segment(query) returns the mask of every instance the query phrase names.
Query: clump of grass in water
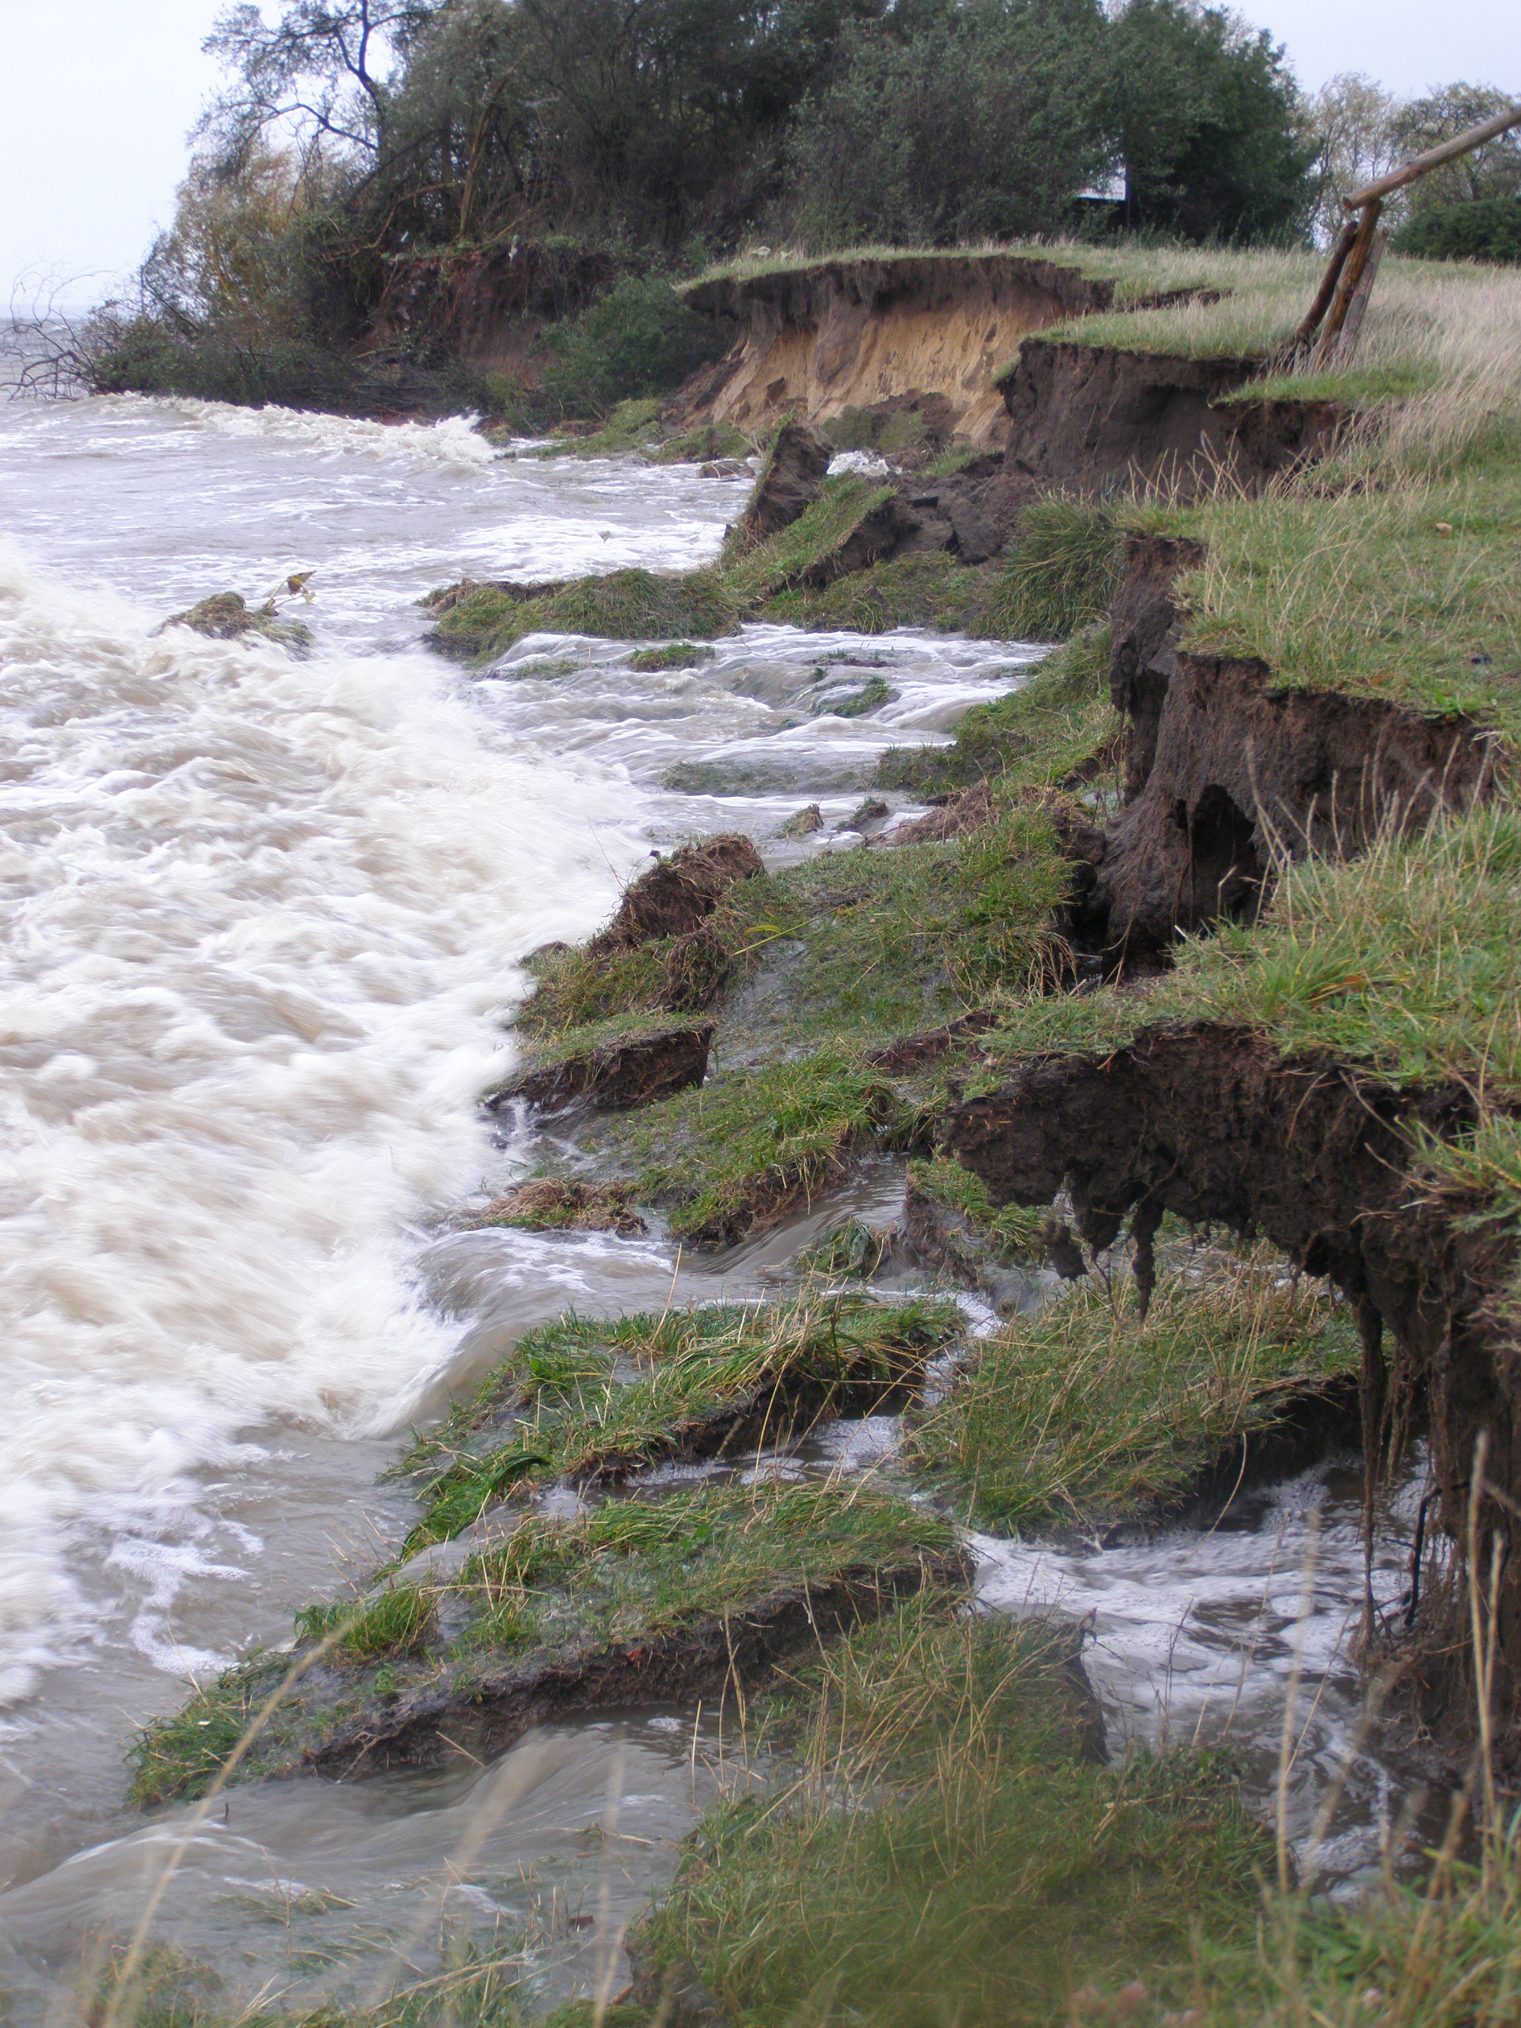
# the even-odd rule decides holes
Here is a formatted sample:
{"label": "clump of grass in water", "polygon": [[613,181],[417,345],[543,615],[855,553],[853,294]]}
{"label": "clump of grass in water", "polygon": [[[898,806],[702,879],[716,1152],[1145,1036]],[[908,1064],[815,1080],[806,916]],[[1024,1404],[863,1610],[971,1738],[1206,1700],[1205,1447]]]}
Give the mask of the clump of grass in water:
{"label": "clump of grass in water", "polygon": [[408,1539],[407,1550],[455,1535],[495,1501],[551,1482],[616,1478],[682,1451],[696,1423],[730,1404],[747,1400],[778,1441],[797,1424],[834,1413],[860,1394],[885,1397],[914,1383],[928,1353],[955,1335],[958,1319],[951,1307],[922,1299],[882,1306],[859,1296],[810,1294],[780,1305],[712,1306],[602,1321],[568,1317],[526,1334],[470,1401],[415,1442],[400,1469],[422,1477],[423,1516]]}
{"label": "clump of grass in water", "polygon": [[829,1049],[801,1059],[759,1066],[723,1077],[652,1109],[626,1132],[629,1153],[643,1164],[637,1183],[642,1197],[673,1202],[668,1225],[675,1236],[716,1244],[738,1236],[800,1194],[808,1195],[839,1169],[849,1152],[873,1140],[892,1143],[908,1124],[904,1106],[893,1081],[852,1053]]}
{"label": "clump of grass in water", "polygon": [[478,663],[488,662],[531,633],[583,634],[620,640],[706,639],[734,630],[738,613],[715,572],[700,570],[677,576],[630,568],[605,575],[581,578],[531,598],[496,585],[468,586],[448,595],[431,594],[438,644]]}
{"label": "clump of grass in water", "polygon": [[866,1575],[924,1557],[949,1555],[955,1538],[946,1523],[904,1503],[859,1489],[846,1493],[829,1486],[744,1487],[719,1485],[670,1494],[658,1501],[610,1503],[572,1522],[530,1513],[503,1541],[466,1560],[456,1588],[475,1610],[457,1645],[465,1653],[477,1645],[484,1622],[498,1627],[504,1612],[523,1628],[508,1646],[543,1646],[551,1655],[569,1648],[656,1637],[702,1619],[738,1612],[770,1595],[779,1585],[805,1587],[854,1571]]}
{"label": "clump of grass in water", "polygon": [[1351,1317],[1320,1283],[1292,1278],[1283,1260],[1262,1248],[1251,1254],[1201,1253],[1190,1272],[1163,1272],[1144,1323],[1105,1286],[1086,1280],[1034,1316],[1017,1318],[980,1346],[977,1362],[943,1401],[916,1418],[905,1454],[967,1522],[998,1531],[1111,1522],[1155,1512],[1178,1500],[1246,1434],[1271,1429],[1286,1400],[1358,1371],[1360,1350]]}
{"label": "clump of grass in water", "polygon": [[874,676],[856,690],[816,700],[809,706],[813,716],[828,715],[849,719],[868,715],[897,698],[899,694],[881,676]]}
{"label": "clump of grass in water", "polygon": [[[702,930],[713,979],[730,983],[725,1038],[748,1057],[787,1058],[873,1046],[956,1015],[995,989],[1011,996],[1042,987],[1062,971],[1066,955],[1053,929],[1053,914],[1067,897],[1071,876],[1045,810],[1016,803],[961,840],[903,845],[886,852],[833,854],[738,884],[721,902]],[[523,1011],[522,1026],[537,1050],[580,1048],[614,1031],[593,1025],[649,1019],[672,1002],[674,960],[693,951],[690,940],[675,940],[593,961],[584,950],[554,954],[538,966],[538,989]],[[763,1020],[731,1009],[736,983],[765,972],[785,988],[768,996]],[[694,1095],[680,1114],[655,1111],[626,1130],[638,1137],[651,1117],[689,1118],[698,1102]]]}
{"label": "clump of grass in water", "polygon": [[308,1606],[295,1615],[297,1638],[314,1643],[333,1635],[330,1651],[335,1661],[365,1663],[416,1655],[426,1648],[437,1626],[432,1595],[415,1584],[392,1584],[359,1606],[331,1603]]}
{"label": "clump of grass in water", "polygon": [[761,609],[763,616],[777,622],[812,628],[847,630],[871,636],[905,626],[919,626],[982,637],[995,633],[988,614],[998,575],[994,567],[967,567],[945,552],[912,552],[851,572],[819,590],[797,586],[771,594]]}
{"label": "clump of grass in water", "polygon": [[857,2021],[907,2028],[934,2022],[1041,2024],[1065,2020],[1073,1991],[1088,1984],[1116,1993],[1141,1977],[1158,2002],[1177,2005],[1191,1997],[1193,1940],[1202,1925],[1214,1941],[1249,1939],[1260,1906],[1255,1876],[1271,1849],[1236,1801],[1228,1764],[1208,1756],[1134,1760],[1116,1769],[1095,1754],[1094,1709],[1074,1669],[1072,1634],[1037,1623],[960,1616],[917,1598],[828,1651],[764,1709],[759,1730],[770,1754],[765,1786],[711,1812],[696,1832],[669,1896],[636,1940],[637,1955],[656,1977],[695,1978],[724,2017],[757,2025]]}
{"label": "clump of grass in water", "polygon": [[665,646],[637,651],[630,658],[630,668],[637,673],[655,673],[670,670],[691,668],[713,658],[713,648],[686,642],[675,642]]}

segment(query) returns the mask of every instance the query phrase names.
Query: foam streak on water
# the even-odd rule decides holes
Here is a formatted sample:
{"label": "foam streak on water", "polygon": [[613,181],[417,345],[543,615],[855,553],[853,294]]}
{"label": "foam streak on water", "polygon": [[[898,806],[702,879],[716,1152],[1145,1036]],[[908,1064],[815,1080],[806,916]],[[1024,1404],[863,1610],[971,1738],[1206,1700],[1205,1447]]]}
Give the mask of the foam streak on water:
{"label": "foam streak on water", "polygon": [[6,1404],[0,1450],[0,1699],[13,1700],[86,1630],[70,1559],[81,1529],[105,1530],[159,1603],[136,1629],[149,1642],[174,1592],[172,1545],[153,1543],[200,1493],[190,1474],[250,1459],[250,1437],[274,1421],[360,1433],[396,1425],[450,1350],[450,1334],[411,1290],[409,1229],[476,1186],[488,1155],[473,1103],[507,1046],[496,1017],[520,988],[515,959],[546,935],[594,920],[640,846],[629,823],[609,822],[606,780],[482,745],[475,721],[422,656],[291,660],[277,651],[204,641],[180,628],[153,639],[142,614],[108,597],[64,590],[13,557],[0,562],[0,1275],[7,1329],[0,1357]]}

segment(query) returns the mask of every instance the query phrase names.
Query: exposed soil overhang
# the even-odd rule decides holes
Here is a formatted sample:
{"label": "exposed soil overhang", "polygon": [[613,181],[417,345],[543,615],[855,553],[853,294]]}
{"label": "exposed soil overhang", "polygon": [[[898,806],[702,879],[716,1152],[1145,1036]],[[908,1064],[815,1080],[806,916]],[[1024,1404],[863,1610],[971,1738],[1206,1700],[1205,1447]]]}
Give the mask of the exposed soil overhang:
{"label": "exposed soil overhang", "polygon": [[1126,961],[1154,957],[1182,932],[1255,909],[1274,862],[1312,849],[1344,856],[1362,850],[1380,825],[1417,825],[1439,808],[1462,809],[1489,792],[1495,779],[1498,749],[1492,735],[1464,715],[1430,716],[1379,699],[1287,687],[1264,662],[1193,651],[1183,643],[1174,592],[1175,578],[1204,558],[1200,544],[1174,538],[1131,535],[1127,542],[1126,574],[1112,613],[1111,691],[1130,735],[1124,807],[1108,831],[1089,911],[1114,957]]}
{"label": "exposed soil overhang", "polygon": [[[1177,1022],[1143,1030],[1130,1045],[1101,1058],[1082,1054],[1034,1057],[1015,1065],[998,1091],[954,1107],[944,1126],[943,1145],[980,1177],[996,1201],[1047,1204],[1064,1188],[1070,1192],[1079,1229],[1093,1247],[1109,1246],[1131,1220],[1139,1280],[1149,1284],[1152,1238],[1164,1212],[1267,1237],[1299,1265],[1336,1283],[1356,1306],[1364,1342],[1363,1419],[1370,1456],[1388,1435],[1390,1401],[1426,1397],[1440,1514],[1450,1528],[1462,1529],[1476,1439],[1484,1432],[1488,1448],[1480,1540],[1495,1531],[1503,1547],[1498,1638],[1509,1675],[1510,1722],[1521,1682],[1521,1591],[1509,1557],[1516,1514],[1521,1511],[1521,1372],[1498,1308],[1512,1267],[1512,1245],[1475,1204],[1441,1197],[1421,1177],[1413,1134],[1419,1128],[1446,1140],[1473,1126],[1474,1097],[1459,1085],[1402,1091],[1330,1055],[1285,1057],[1257,1030]],[[1394,1344],[1391,1392],[1383,1347],[1386,1330]]]}
{"label": "exposed soil overhang", "polygon": [[939,395],[949,403],[948,421],[957,435],[988,442],[1003,432],[1003,402],[994,379],[1028,334],[1065,319],[1111,307],[1116,285],[1054,262],[1007,255],[949,255],[878,260],[837,260],[751,278],[726,278],[700,284],[688,292],[687,302],[734,334],[730,350],[718,364],[695,377],[677,398],[683,417],[756,427],[790,407],[818,423],[904,395]]}

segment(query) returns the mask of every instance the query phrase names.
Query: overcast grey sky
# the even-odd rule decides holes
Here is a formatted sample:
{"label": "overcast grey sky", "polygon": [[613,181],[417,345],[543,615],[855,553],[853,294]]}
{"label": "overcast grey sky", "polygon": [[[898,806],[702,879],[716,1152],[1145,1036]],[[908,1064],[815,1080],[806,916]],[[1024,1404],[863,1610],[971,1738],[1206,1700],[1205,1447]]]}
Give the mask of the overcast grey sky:
{"label": "overcast grey sky", "polygon": [[[99,296],[140,257],[156,225],[167,222],[186,157],[186,136],[214,83],[213,69],[198,48],[220,6],[215,0],[0,0],[0,292],[27,269],[67,279],[74,300]],[[1340,70],[1364,70],[1403,94],[1459,78],[1499,84],[1521,94],[1521,27],[1516,0],[1247,0],[1240,10],[1284,42],[1301,82],[1312,89]]]}

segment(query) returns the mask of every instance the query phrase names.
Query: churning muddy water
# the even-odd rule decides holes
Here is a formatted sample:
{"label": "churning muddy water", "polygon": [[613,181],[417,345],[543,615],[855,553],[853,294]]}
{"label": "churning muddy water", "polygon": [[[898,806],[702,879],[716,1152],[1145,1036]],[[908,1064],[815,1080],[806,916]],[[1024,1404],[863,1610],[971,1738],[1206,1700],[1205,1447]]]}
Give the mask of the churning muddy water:
{"label": "churning muddy water", "polygon": [[[288,1638],[291,1610],[395,1549],[408,1501],[380,1478],[399,1431],[436,1410],[526,1326],[556,1314],[773,1290],[778,1263],[825,1219],[680,1270],[661,1239],[439,1230],[445,1213],[523,1172],[526,1142],[494,1143],[475,1102],[511,1061],[510,1018],[530,949],[589,931],[655,845],[711,828],[746,828],[771,852],[800,802],[821,803],[820,850],[858,843],[849,822],[884,744],[939,738],[969,704],[1016,684],[1036,650],[904,632],[876,640],[750,626],[692,669],[636,675],[627,644],[534,637],[482,675],[425,652],[419,594],[462,574],[539,579],[622,566],[691,567],[713,556],[748,484],[677,467],[500,456],[463,421],[398,426],[126,397],[0,410],[0,1388],[0,1986],[24,2018],[68,2020],[97,1940],[129,1934],[152,1900],[161,1935],[216,1959],[233,1993],[363,1991],[377,1964],[427,1971],[451,1929],[511,1944],[547,1992],[617,1979],[621,1926],[668,1870],[726,1755],[711,1719],[686,1711],[545,1728],[470,1774],[270,1785],[149,1822],[125,1808],[123,1752],[135,1726],[249,1643]],[[1153,1566],[1062,1564],[984,1545],[984,1601],[1016,1611],[1045,1590],[1098,1615],[1094,1678],[1112,1714],[1151,1709],[1216,1622],[1218,1670],[1253,1669],[1230,1622],[1258,1609],[1266,1549],[1231,1566],[1172,1564],[1165,1611]],[[207,640],[161,621],[218,589],[261,597],[293,571],[313,570],[312,655]],[[891,1469],[891,1428],[826,1443],[807,1469]],[[878,669],[895,695],[867,720],[830,716],[828,695]],[[1130,1596],[1187,1628],[1166,1647],[1122,1639]],[[1300,1564],[1289,1542],[1272,1549],[1276,1653]],[[1342,1666],[1317,1635],[1302,1663],[1303,1696]],[[1360,1592],[1349,1549],[1319,1577],[1344,1602]],[[892,1180],[870,1175],[843,1208],[877,1214]]]}

